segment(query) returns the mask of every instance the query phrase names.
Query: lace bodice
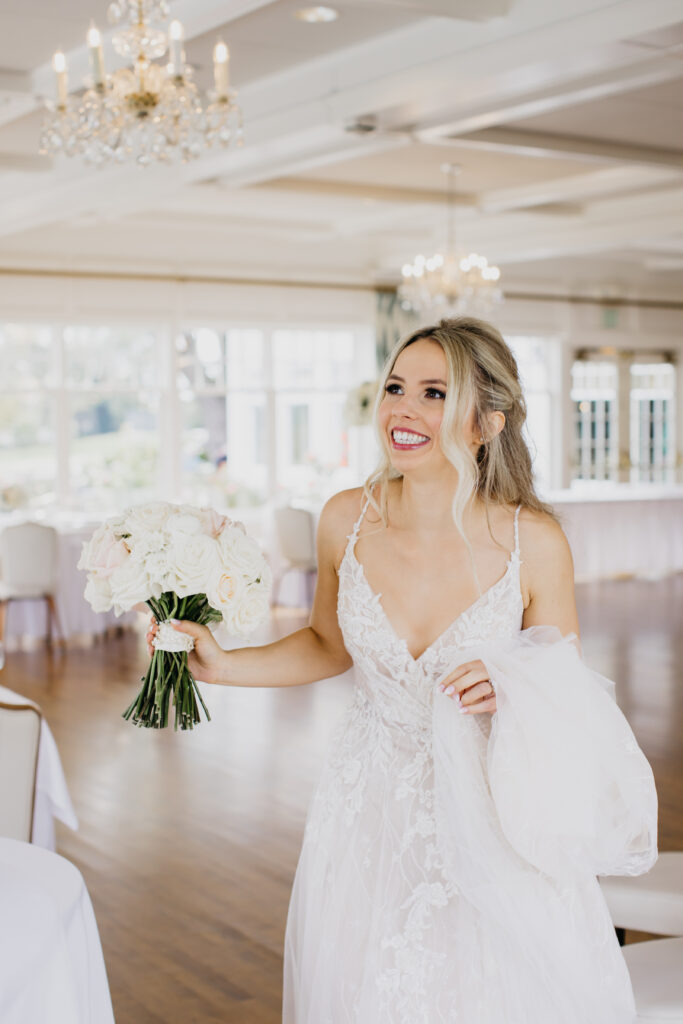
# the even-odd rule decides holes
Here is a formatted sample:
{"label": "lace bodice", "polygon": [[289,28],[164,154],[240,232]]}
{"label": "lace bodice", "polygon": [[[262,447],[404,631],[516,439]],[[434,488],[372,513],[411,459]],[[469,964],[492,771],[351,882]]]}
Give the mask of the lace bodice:
{"label": "lace bodice", "polygon": [[369,698],[396,705],[395,712],[402,721],[416,713],[422,718],[430,712],[433,685],[440,676],[456,666],[458,649],[468,647],[494,637],[512,635],[521,629],[524,606],[520,586],[520,558],[518,519],[521,505],[516,510],[514,518],[515,547],[510,556],[504,574],[455,619],[417,659],[413,657],[405,640],[397,635],[381,605],[381,595],[373,591],[355,554],[355,549],[361,523],[368,506],[366,502],[349,538],[339,571],[338,616],[347,649],[353,658],[358,686],[363,688]]}

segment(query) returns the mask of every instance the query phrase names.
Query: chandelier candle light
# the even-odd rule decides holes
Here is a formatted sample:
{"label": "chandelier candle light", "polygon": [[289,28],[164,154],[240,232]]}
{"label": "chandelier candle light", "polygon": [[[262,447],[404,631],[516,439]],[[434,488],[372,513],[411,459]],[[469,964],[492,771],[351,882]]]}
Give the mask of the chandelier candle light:
{"label": "chandelier candle light", "polygon": [[[165,30],[162,26],[170,14],[167,0],[114,0],[107,11],[110,23],[123,26],[113,34],[111,42],[116,53],[132,65],[106,73],[102,35],[93,23],[87,33],[90,73],[85,93],[80,97],[69,97],[66,55],[60,51],[54,54],[52,65],[56,76],[56,102],[48,101],[39,150],[44,155],[82,156],[89,163],[100,164],[133,160],[144,166],[156,161],[190,160],[199,157],[207,147],[243,143],[242,115],[234,91],[229,86],[229,50],[224,42],[218,41],[213,52],[214,88],[203,101],[185,58],[183,24],[173,19]],[[167,65],[155,63],[167,53]]]}
{"label": "chandelier candle light", "polygon": [[442,169],[448,176],[449,185],[448,194],[447,241],[445,255],[439,252],[428,258],[421,254],[417,255],[412,263],[405,264],[402,269],[402,282],[397,291],[404,307],[422,316],[430,317],[447,316],[467,311],[481,315],[488,315],[493,305],[502,301],[503,295],[499,283],[501,270],[496,266],[489,265],[487,258],[473,252],[463,257],[457,256],[455,244],[455,178],[461,168],[456,164],[443,164]]}

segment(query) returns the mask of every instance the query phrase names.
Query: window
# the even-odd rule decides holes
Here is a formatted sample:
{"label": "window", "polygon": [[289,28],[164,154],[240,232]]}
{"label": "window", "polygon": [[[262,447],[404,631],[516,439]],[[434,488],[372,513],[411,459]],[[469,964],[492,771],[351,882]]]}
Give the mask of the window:
{"label": "window", "polygon": [[[675,405],[676,381],[674,364],[656,354],[642,362],[622,353],[619,357],[622,367],[621,386],[628,389],[625,403],[619,403],[620,370],[617,361],[585,358],[574,363],[572,397],[575,415],[574,478],[580,480],[647,482],[675,482]],[[624,464],[619,471],[619,450],[621,446]],[[619,424],[619,408],[625,419],[624,424]],[[620,445],[619,436],[622,429],[624,433]]]}
{"label": "window", "polygon": [[559,342],[552,338],[532,336],[511,336],[506,338],[517,362],[527,407],[527,417],[524,434],[532,457],[534,474],[537,485],[542,488],[548,488],[554,485],[556,468],[553,464],[554,456],[555,425],[553,417],[553,408],[558,409],[559,361]]}
{"label": "window", "polygon": [[631,481],[673,482],[675,478],[675,438],[674,421],[675,395],[675,366],[669,362],[635,363],[631,366],[630,416]]}
{"label": "window", "polygon": [[349,457],[349,445],[343,410],[348,392],[363,380],[375,376],[374,349],[370,333],[333,329],[276,329],[237,328],[223,332],[202,328],[184,333],[175,341],[178,396],[182,407],[182,491],[190,501],[220,505],[258,504],[270,497],[319,502],[340,488],[358,483],[363,475],[359,457]]}
{"label": "window", "polygon": [[273,379],[277,439],[276,458],[276,476],[279,489],[292,498],[324,499],[335,491],[358,482],[361,476],[356,465],[350,466],[348,429],[344,419],[344,405],[349,391],[364,380],[375,376],[374,355],[369,345],[364,358],[357,350],[353,333],[348,330],[275,330],[272,335]]}
{"label": "window", "polygon": [[617,480],[618,450],[616,425],[617,407],[617,367],[615,363],[593,360],[577,360],[572,367],[572,386],[571,395],[574,411],[573,478],[583,480]]}
{"label": "window", "polygon": [[65,405],[69,418],[68,459],[69,498],[81,509],[91,512],[99,511],[103,504],[118,508],[132,502],[149,500],[158,493],[160,438],[159,422],[163,366],[160,362],[159,341],[155,333],[144,328],[66,327],[63,333],[63,353]]}
{"label": "window", "polygon": [[58,487],[58,467],[56,458],[58,357],[50,328],[41,325],[9,324],[0,329],[0,366],[4,369],[0,379],[0,510],[7,511],[28,506],[38,508],[55,504]]}

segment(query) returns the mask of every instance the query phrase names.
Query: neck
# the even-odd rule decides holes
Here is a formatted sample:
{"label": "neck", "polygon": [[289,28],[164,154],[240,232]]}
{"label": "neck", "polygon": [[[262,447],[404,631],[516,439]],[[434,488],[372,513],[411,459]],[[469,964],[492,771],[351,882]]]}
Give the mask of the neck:
{"label": "neck", "polygon": [[[394,508],[394,517],[395,525],[419,533],[449,532],[453,529],[452,503],[457,485],[457,473],[453,470],[425,480],[404,476],[398,483]],[[465,514],[465,527],[473,511],[471,502]]]}

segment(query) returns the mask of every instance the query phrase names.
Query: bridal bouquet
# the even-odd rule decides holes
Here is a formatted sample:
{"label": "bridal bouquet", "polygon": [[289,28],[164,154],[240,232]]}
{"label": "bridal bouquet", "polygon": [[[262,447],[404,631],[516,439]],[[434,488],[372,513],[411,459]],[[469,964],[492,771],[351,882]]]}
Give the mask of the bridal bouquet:
{"label": "bridal bouquet", "polygon": [[243,636],[253,631],[267,617],[271,572],[256,542],[247,536],[242,524],[232,521],[213,510],[158,502],[130,508],[121,516],[106,520],[85,544],[77,567],[88,572],[85,597],[97,613],[114,609],[117,616],[140,603],[147,603],[159,624],[152,657],[139,694],[122,716],[138,725],[154,728],[166,728],[171,697],[175,708],[175,728],[190,729],[200,721],[198,699],[209,721],[209,714],[188,665],[188,653],[194,646],[193,638],[174,629],[170,619],[185,619],[206,625],[223,621],[231,635]]}

